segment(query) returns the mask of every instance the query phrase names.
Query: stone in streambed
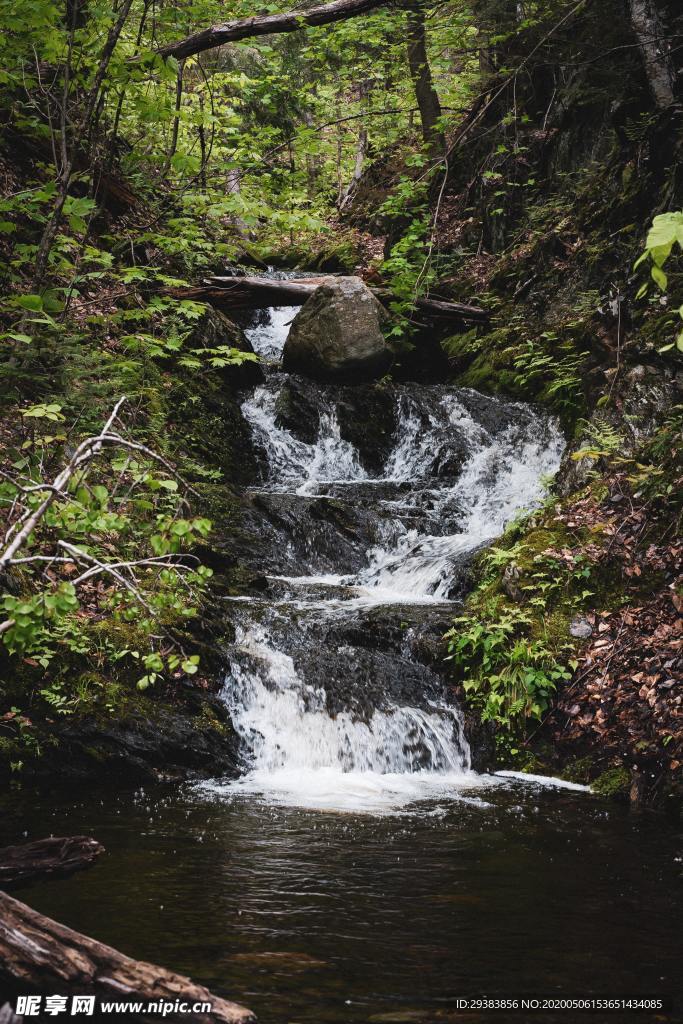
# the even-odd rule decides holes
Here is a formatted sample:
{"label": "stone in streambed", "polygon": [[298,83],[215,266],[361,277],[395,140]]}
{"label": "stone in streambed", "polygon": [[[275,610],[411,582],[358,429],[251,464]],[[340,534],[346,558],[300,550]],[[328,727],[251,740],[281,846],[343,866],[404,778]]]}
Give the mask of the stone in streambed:
{"label": "stone in streambed", "polygon": [[385,310],[360,278],[347,277],[335,279],[318,287],[294,319],[283,352],[283,366],[286,371],[301,374],[317,380],[356,383],[380,378],[390,367],[392,360],[391,351],[382,334],[381,327],[388,317]]}

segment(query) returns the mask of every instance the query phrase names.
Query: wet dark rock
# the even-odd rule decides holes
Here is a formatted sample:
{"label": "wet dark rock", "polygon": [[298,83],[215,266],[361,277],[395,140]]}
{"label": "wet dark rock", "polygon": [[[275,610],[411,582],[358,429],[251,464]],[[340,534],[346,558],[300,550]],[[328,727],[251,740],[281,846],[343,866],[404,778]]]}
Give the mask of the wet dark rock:
{"label": "wet dark rock", "polygon": [[317,288],[294,319],[283,350],[283,366],[286,371],[303,374],[316,380],[358,382],[373,380],[387,372],[392,362],[391,351],[382,334],[381,327],[387,316],[382,306],[360,278],[349,277],[336,279]]}
{"label": "wet dark rock", "polygon": [[304,496],[287,493],[260,492],[252,496],[252,521],[258,522],[260,559],[270,574],[291,572],[296,574],[357,571],[364,563],[366,549],[377,540],[376,521],[362,505],[320,496]]}
{"label": "wet dark rock", "polygon": [[478,714],[466,710],[464,718],[464,733],[470,748],[471,756],[471,766],[473,770],[479,773],[491,771],[495,768],[497,758],[495,738],[495,725],[492,721],[482,722]]}
{"label": "wet dark rock", "polygon": [[182,776],[191,771],[206,775],[221,773],[237,774],[237,739],[229,716],[222,702],[215,697],[193,690],[177,706],[159,705],[152,710],[132,707],[115,716],[99,713],[69,718],[56,724],[53,731],[59,746],[46,750],[44,756],[35,763],[37,773],[51,774],[53,758],[57,760],[60,772],[79,777],[103,776],[131,781]]}
{"label": "wet dark rock", "polygon": [[397,410],[394,389],[384,387],[380,384],[372,385],[365,384],[354,388],[345,387],[340,389],[336,406],[341,437],[353,444],[357,451],[362,465],[372,475],[379,475],[394,444],[397,425]]}
{"label": "wet dark rock", "polygon": [[291,432],[294,436],[308,444],[314,444],[318,437],[321,416],[334,407],[341,437],[356,448],[361,464],[370,475],[379,475],[394,444],[397,426],[397,405],[395,388],[382,384],[322,385],[301,376],[274,374],[271,379],[277,388],[277,396],[275,405],[277,425]]}
{"label": "wet dark rock", "polygon": [[320,407],[319,402],[314,400],[320,395],[311,395],[310,383],[300,378],[292,377],[282,385],[275,403],[277,425],[289,431],[296,437],[308,444],[314,444],[318,436],[320,420]]}
{"label": "wet dark rock", "polygon": [[[312,598],[310,591],[292,587],[291,602],[261,608],[261,621],[276,648],[291,656],[299,679],[314,690],[324,686],[328,713],[334,715],[347,711],[357,718],[368,722],[374,711],[402,705],[427,710],[434,701],[449,702],[442,636],[448,624],[448,610],[440,616],[434,606],[375,606],[355,608],[341,598],[336,612],[319,616],[314,608],[302,606],[298,598]],[[335,591],[328,588],[320,595],[335,600]],[[430,643],[432,648],[428,655],[425,650]]]}
{"label": "wet dark rock", "polygon": [[431,474],[438,479],[456,478],[460,473],[467,458],[467,451],[464,444],[456,448],[450,447],[446,449],[439,451],[431,466]]}

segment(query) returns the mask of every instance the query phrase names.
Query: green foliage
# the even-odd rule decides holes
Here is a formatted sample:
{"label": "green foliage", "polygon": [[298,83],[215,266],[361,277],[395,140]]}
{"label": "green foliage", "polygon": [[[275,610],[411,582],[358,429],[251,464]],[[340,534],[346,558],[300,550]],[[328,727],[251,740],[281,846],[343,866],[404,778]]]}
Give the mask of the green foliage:
{"label": "green foliage", "polygon": [[523,733],[527,719],[540,720],[546,710],[559,681],[571,679],[571,672],[556,662],[553,650],[541,640],[530,640],[526,632],[532,621],[531,616],[522,610],[506,610],[492,622],[477,622],[465,616],[454,619],[454,629],[447,634],[449,658],[462,673],[464,690],[479,708],[482,721],[495,721],[510,734]]}
{"label": "green foliage", "polygon": [[[656,216],[648,233],[645,250],[634,265],[634,270],[646,264],[649,269],[651,278],[661,292],[667,292],[669,280],[664,268],[676,248],[683,253],[683,211],[675,211]],[[659,348],[660,353],[668,352],[675,348],[683,353],[683,329],[680,329],[675,340]],[[644,282],[636,297],[643,298],[649,293],[649,282]],[[679,319],[683,320],[683,304],[677,310]]]}
{"label": "green foliage", "polygon": [[542,332],[538,338],[527,339],[525,346],[515,358],[514,363],[517,372],[517,384],[522,390],[532,385],[540,389],[550,405],[560,410],[574,410],[579,404],[583,389],[583,381],[582,372],[585,360],[576,350],[572,343],[567,341],[559,342],[556,335],[551,332]]}
{"label": "green foliage", "polygon": [[620,793],[625,795],[628,791],[631,783],[631,778],[628,769],[622,766],[618,766],[605,771],[594,780],[591,787],[594,792],[605,797],[613,797]]}
{"label": "green foliage", "polygon": [[597,415],[590,421],[584,420],[579,422],[578,426],[584,438],[580,448],[571,456],[574,461],[581,461],[587,458],[594,459],[602,458],[614,460],[624,445],[624,438],[622,433],[604,417]]}
{"label": "green foliage", "polygon": [[572,617],[591,605],[597,593],[605,590],[588,555],[567,546],[569,538],[553,521],[554,502],[549,502],[546,509],[509,527],[500,543],[486,551],[478,561],[479,583],[466,601],[465,614],[455,619],[453,628],[446,634],[450,662],[471,704],[483,720],[495,722],[497,744],[502,755],[516,755],[530,723],[542,721],[560,684],[570,679],[578,663],[572,658],[576,645],[568,630]]}
{"label": "green foliage", "polygon": [[[46,670],[59,653],[97,659],[100,640],[89,624],[105,614],[113,624],[135,622],[138,633],[152,645],[164,622],[192,617],[212,572],[187,552],[195,542],[208,536],[212,524],[205,516],[187,517],[185,488],[151,456],[108,448],[73,475],[57,494],[44,478],[44,462],[62,459],[61,439],[35,433],[19,449],[9,452],[11,470],[0,485],[0,508],[19,529],[22,514],[39,513],[48,498],[52,500],[15,556],[20,594],[6,591],[0,599],[5,615],[0,640],[11,656],[28,659]],[[61,406],[54,403],[24,410],[30,422],[55,419]],[[178,660],[167,638],[164,672],[172,672],[181,664],[188,673],[194,656]],[[161,671],[153,651],[153,667],[156,679]],[[110,657],[116,654],[116,647],[108,649]]]}

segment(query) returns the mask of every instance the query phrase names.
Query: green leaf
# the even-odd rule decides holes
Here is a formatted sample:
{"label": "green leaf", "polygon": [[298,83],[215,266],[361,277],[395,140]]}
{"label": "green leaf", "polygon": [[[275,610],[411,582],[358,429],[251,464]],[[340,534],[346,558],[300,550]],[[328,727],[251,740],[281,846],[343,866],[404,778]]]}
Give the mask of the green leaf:
{"label": "green leaf", "polygon": [[5,338],[9,338],[24,344],[31,344],[33,340],[30,336],[22,333],[18,333],[8,332],[1,337]]}
{"label": "green leaf", "polygon": [[651,270],[651,274],[652,278],[662,291],[666,291],[668,284],[668,279],[666,274],[660,267],[655,265]]}
{"label": "green leaf", "polygon": [[17,297],[14,301],[16,305],[28,310],[38,312],[43,311],[43,301],[41,296],[37,294],[26,294]]}

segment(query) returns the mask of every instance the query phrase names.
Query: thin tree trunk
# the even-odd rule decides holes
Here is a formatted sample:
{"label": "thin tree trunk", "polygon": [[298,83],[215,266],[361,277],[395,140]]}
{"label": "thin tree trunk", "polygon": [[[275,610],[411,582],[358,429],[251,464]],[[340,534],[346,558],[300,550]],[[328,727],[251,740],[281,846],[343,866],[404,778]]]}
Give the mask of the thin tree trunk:
{"label": "thin tree trunk", "polygon": [[367,128],[363,125],[359,132],[355,163],[353,174],[351,179],[345,190],[339,205],[339,210],[344,210],[350,203],[357,189],[361,179],[368,147],[368,137]]}
{"label": "thin tree trunk", "polygon": [[[340,211],[344,210],[351,202],[361,180],[368,148],[368,133],[366,124],[361,120],[356,151],[354,170],[350,181],[343,194],[339,203]],[[360,84],[359,93],[360,102],[364,105],[369,92],[369,84],[367,81]]]}
{"label": "thin tree trunk", "polygon": [[174,115],[172,126],[171,139],[166,159],[161,173],[163,178],[167,175],[171,167],[172,161],[177,149],[179,131],[180,115],[182,103],[184,60],[180,60],[178,64],[176,83]]}
{"label": "thin tree trunk", "polygon": [[[238,196],[241,194],[241,172],[239,168],[232,168],[228,170],[226,178],[226,186],[228,194]],[[239,234],[246,238],[249,233],[249,229],[247,225],[237,213],[233,213],[229,218]]]}
{"label": "thin tree trunk", "polygon": [[[34,291],[38,291],[44,283],[50,252],[58,231],[61,217],[68,196],[68,192],[75,165],[75,157],[72,145],[72,152],[67,161],[62,167],[57,182],[57,191],[52,212],[46,223],[38,248],[34,270],[32,286]],[[87,133],[99,99],[100,92],[108,67],[131,8],[133,0],[123,0],[116,21],[110,29],[99,60],[98,67],[86,103],[83,117],[81,121],[81,136]]]}
{"label": "thin tree trunk", "polygon": [[670,57],[669,44],[658,13],[655,0],[631,0],[630,9],[632,26],[640,47],[651,92],[658,107],[664,110],[675,102],[675,73]]}
{"label": "thin tree trunk", "polygon": [[[306,151],[305,157],[307,180],[307,193],[309,201],[312,202],[315,198],[317,187],[317,182],[320,170],[320,162],[317,156]],[[311,129],[315,127],[313,115],[307,107],[303,113],[303,121],[307,128]]]}
{"label": "thin tree trunk", "polygon": [[[115,155],[119,125],[126,94],[125,85],[119,92],[112,129],[108,145],[108,154],[104,164],[106,174],[111,172]],[[151,0],[145,0],[136,38],[135,51],[135,55],[139,52],[143,36]]]}
{"label": "thin tree trunk", "polygon": [[407,47],[408,61],[421,120],[423,138],[432,156],[439,157],[445,153],[446,147],[445,137],[440,127],[440,121],[442,113],[439,99],[434,86],[426,46],[425,13],[423,0],[413,0],[408,10],[407,19]]}

